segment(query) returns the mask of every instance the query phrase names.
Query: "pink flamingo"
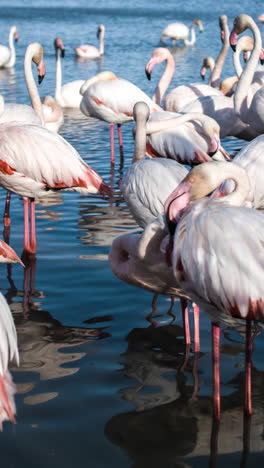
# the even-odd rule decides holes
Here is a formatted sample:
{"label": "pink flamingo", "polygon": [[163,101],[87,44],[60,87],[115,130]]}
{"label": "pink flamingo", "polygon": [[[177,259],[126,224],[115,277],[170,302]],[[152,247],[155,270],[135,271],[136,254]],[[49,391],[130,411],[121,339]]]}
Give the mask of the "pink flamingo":
{"label": "pink flamingo", "polygon": [[14,40],[16,43],[19,37],[17,27],[13,25],[10,29],[9,36],[9,47],[5,46],[1,44],[0,47],[0,68],[10,68],[14,66],[16,61],[16,54],[14,44]]}
{"label": "pink flamingo", "polygon": [[[21,124],[14,122],[0,124],[0,185],[6,189],[23,197],[24,201],[24,252],[35,254],[36,250],[35,211],[35,200],[49,196],[49,190],[71,190],[83,193],[98,193],[111,195],[111,191],[97,172],[85,163],[77,152],[67,141],[57,134],[37,125]],[[9,206],[7,206],[5,217],[9,218]],[[29,229],[29,204],[31,220]]]}
{"label": "pink flamingo", "polygon": [[248,15],[242,14],[235,17],[233,28],[230,35],[230,43],[233,48],[236,47],[238,35],[240,34],[249,28],[252,32],[254,39],[254,47],[247,63],[240,77],[234,96],[234,107],[235,111],[243,121],[249,125],[252,130],[256,133],[256,136],[263,133],[263,126],[264,122],[263,113],[263,103],[264,89],[263,85],[254,93],[255,89],[250,87],[253,79],[260,55],[262,51],[262,41],[259,29],[253,19]]}
{"label": "pink flamingo", "polygon": [[[164,39],[170,38],[175,45],[176,41],[183,41],[184,45],[194,45],[195,41],[196,41],[195,26],[199,26],[198,27],[201,33],[203,29],[203,22],[199,19],[195,19],[192,23],[190,29],[184,24],[179,22],[171,23],[165,28],[162,30],[160,42],[164,42]],[[189,33],[191,33],[191,37],[192,38],[188,39]]]}
{"label": "pink flamingo", "polygon": [[62,85],[62,75],[61,58],[64,58],[65,54],[65,47],[61,38],[57,37],[54,41],[54,44],[56,56],[56,75],[55,98],[56,100],[62,108],[72,108],[79,109],[82,98],[80,91],[81,86],[84,84],[85,80],[75,80]]}
{"label": "pink flamingo", "polygon": [[133,120],[133,108],[136,102],[143,101],[148,105],[151,112],[162,110],[161,107],[156,104],[139,88],[129,81],[124,79],[119,78],[113,73],[109,71],[105,71],[100,73],[89,79],[83,84],[80,90],[83,97],[80,106],[81,110],[85,115],[109,122],[110,126],[111,158],[111,163],[114,163],[114,124],[117,124],[121,160],[123,157],[123,148],[121,128],[121,124],[128,122]]}
{"label": "pink flamingo", "polygon": [[[173,242],[172,265],[175,278],[184,292],[212,317],[214,380],[214,418],[220,419],[219,341],[220,337],[219,321],[222,320],[231,325],[237,318],[246,320],[247,325],[246,348],[246,358],[245,411],[250,415],[252,411],[251,396],[250,350],[252,346],[250,334],[250,321],[264,321],[264,301],[263,278],[264,258],[263,245],[264,219],[261,213],[243,206],[250,189],[250,185],[246,172],[236,164],[222,162],[204,163],[194,168],[168,198],[165,204],[168,222],[176,226]],[[235,190],[225,197],[214,199],[205,197],[226,179],[232,179],[235,183]]]}
{"label": "pink flamingo", "polygon": [[94,46],[85,44],[74,48],[76,55],[81,58],[90,59],[101,57],[104,55],[104,45],[105,27],[102,23],[98,26],[97,33],[97,37],[99,41],[99,49]]}
{"label": "pink flamingo", "polygon": [[[16,329],[10,309],[2,293],[0,293],[0,375],[0,428],[1,430],[3,421],[8,420],[15,422],[15,416],[16,410],[14,396],[16,389],[12,379],[12,377],[8,369],[8,362],[13,361],[18,367],[19,363],[19,356],[17,344],[17,338]],[[13,249],[7,244],[4,241],[0,240],[0,263],[14,263],[18,262],[24,266],[22,262]]]}

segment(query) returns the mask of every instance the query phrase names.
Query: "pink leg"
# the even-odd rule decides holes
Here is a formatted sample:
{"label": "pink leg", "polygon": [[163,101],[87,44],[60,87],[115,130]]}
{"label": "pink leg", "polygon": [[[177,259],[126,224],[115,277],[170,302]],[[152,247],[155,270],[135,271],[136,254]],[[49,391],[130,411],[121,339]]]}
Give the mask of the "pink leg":
{"label": "pink leg", "polygon": [[117,124],[118,132],[119,147],[120,155],[120,162],[123,163],[124,159],[123,145],[122,130],[121,124]]}
{"label": "pink leg", "polygon": [[193,305],[194,321],[194,352],[200,352],[200,329],[199,331],[200,324],[199,326],[200,318],[199,307],[195,304]]}
{"label": "pink leg", "polygon": [[181,301],[182,315],[184,329],[185,339],[185,344],[190,344],[191,342],[190,336],[189,317],[188,306],[188,302],[186,299],[182,298],[179,300]]}
{"label": "pink leg", "polygon": [[29,203],[28,197],[23,199],[24,203],[24,250],[25,252],[29,252],[30,250],[29,231],[29,211],[28,207]]}
{"label": "pink leg", "polygon": [[114,139],[114,124],[110,124],[110,139],[111,155],[111,164],[114,164],[115,162],[115,156]]}
{"label": "pink leg", "polygon": [[35,214],[35,200],[33,199],[30,200],[30,205],[31,209],[30,212],[31,224],[31,228],[30,247],[31,253],[36,253],[37,244],[36,241],[36,233]]}
{"label": "pink leg", "polygon": [[251,372],[252,364],[251,360],[253,341],[251,338],[251,321],[247,319],[246,324],[246,339],[245,362],[245,404],[244,408],[245,414],[250,415],[252,414],[252,399]]}
{"label": "pink leg", "polygon": [[11,222],[10,215],[10,208],[11,196],[11,192],[8,191],[6,196],[6,200],[4,214],[4,226],[6,227],[10,227]]}
{"label": "pink leg", "polygon": [[213,415],[215,420],[220,421],[221,414],[220,397],[220,330],[221,332],[219,323],[213,322],[212,325],[212,346],[213,356],[212,354],[213,362]]}

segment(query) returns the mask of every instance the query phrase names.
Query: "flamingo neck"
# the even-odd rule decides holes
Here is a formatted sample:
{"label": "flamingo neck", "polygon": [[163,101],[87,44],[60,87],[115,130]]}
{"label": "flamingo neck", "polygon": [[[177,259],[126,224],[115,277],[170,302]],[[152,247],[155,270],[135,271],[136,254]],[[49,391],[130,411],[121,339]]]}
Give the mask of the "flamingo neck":
{"label": "flamingo neck", "polygon": [[222,47],[216,60],[214,69],[211,75],[210,81],[209,83],[212,87],[217,88],[221,87],[220,86],[220,78],[225,61],[226,57],[229,47],[229,37],[230,33],[227,21],[227,19],[225,19],[223,24],[224,40],[222,46]]}
{"label": "flamingo neck", "polygon": [[60,50],[58,49],[56,49],[56,74],[55,93],[55,98],[59,103],[61,96],[62,78],[62,72],[61,61]]}
{"label": "flamingo neck", "polygon": [[166,59],[166,64],[165,69],[158,84],[152,97],[153,101],[160,106],[162,101],[162,99],[170,83],[174,73],[175,67],[175,63],[172,55],[170,54],[169,53]]}
{"label": "flamingo neck", "polygon": [[100,33],[99,42],[99,53],[100,57],[102,55],[104,55],[104,32],[102,32]]}
{"label": "flamingo neck", "polygon": [[[234,95],[234,104],[235,112],[240,115],[243,106],[246,106],[246,99],[248,95],[250,85],[251,85],[255,71],[257,66],[262,45],[261,35],[259,30],[254,21],[249,17],[247,26],[252,32],[254,39],[254,46],[252,52],[248,61],[241,75],[236,88]],[[248,108],[245,109],[248,110]]]}
{"label": "flamingo neck", "polygon": [[192,112],[194,113],[178,114],[175,118],[159,120],[151,121],[146,124],[146,133],[149,134],[166,130],[170,128],[174,128],[187,122],[193,120],[198,121],[204,129],[205,134],[208,134],[208,136],[211,136],[209,127],[212,122],[215,126],[216,125],[215,121],[208,116],[204,114],[198,113]]}
{"label": "flamingo neck", "polygon": [[194,45],[194,44],[196,40],[195,25],[193,22],[190,29],[191,36],[190,40],[188,39],[187,38],[184,42],[185,45]]}
{"label": "flamingo neck", "polygon": [[134,146],[133,161],[131,162],[135,163],[137,162],[145,159],[146,143],[146,122],[143,118],[138,118],[136,122],[135,133],[135,141]]}
{"label": "flamingo neck", "polygon": [[7,66],[10,67],[14,66],[16,58],[16,54],[14,44],[14,33],[12,28],[11,27],[9,34],[9,44],[10,54],[10,58],[8,62]]}
{"label": "flamingo neck", "polygon": [[43,125],[44,123],[44,119],[42,109],[42,105],[36,84],[33,74],[32,69],[32,62],[33,52],[29,49],[28,48],[25,55],[24,66],[24,71],[26,84],[30,98],[32,107],[40,118],[42,122]]}

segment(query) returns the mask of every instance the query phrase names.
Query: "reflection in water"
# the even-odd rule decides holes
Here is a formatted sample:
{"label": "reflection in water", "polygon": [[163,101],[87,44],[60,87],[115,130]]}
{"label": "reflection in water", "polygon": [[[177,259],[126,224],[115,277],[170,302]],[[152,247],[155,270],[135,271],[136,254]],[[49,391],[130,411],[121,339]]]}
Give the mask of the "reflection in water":
{"label": "reflection in water", "polygon": [[[133,462],[133,468],[149,467],[158,468],[165,466],[170,467],[192,466],[191,460],[201,458],[197,466],[203,466],[203,457],[207,457],[209,445],[211,449],[210,467],[216,467],[220,456],[224,454],[242,453],[240,466],[247,466],[247,461],[250,451],[262,453],[264,449],[264,407],[261,389],[264,383],[264,373],[253,369],[252,379],[253,396],[255,411],[251,419],[243,416],[243,396],[244,374],[240,372],[228,384],[232,386],[232,395],[222,396],[222,419],[219,425],[212,420],[212,397],[201,395],[196,398],[191,398],[188,383],[186,368],[183,375],[179,371],[184,345],[178,337],[183,333],[174,325],[164,327],[133,330],[128,336],[128,350],[121,356],[125,358],[124,374],[136,380],[137,386],[120,390],[121,395],[135,404],[135,411],[115,415],[105,424],[105,435],[112,443],[121,447]],[[204,372],[200,363],[200,374]]]}
{"label": "reflection in water", "polygon": [[[62,365],[82,359],[89,354],[94,352],[94,350],[79,352],[65,352],[67,349],[85,344],[109,337],[109,333],[105,331],[105,327],[88,327],[66,326],[52,317],[48,311],[41,309],[41,300],[45,298],[44,292],[35,289],[36,258],[32,257],[26,266],[24,272],[23,291],[18,290],[12,280],[10,265],[8,272],[8,276],[10,287],[6,294],[6,297],[12,311],[16,325],[20,358],[20,367],[12,366],[11,370],[17,372],[37,372],[42,380],[47,380],[65,377],[75,374],[79,369],[79,367],[62,367]],[[26,396],[24,402],[28,404],[37,404],[55,397],[59,394],[54,392],[52,393]],[[28,382],[22,384],[18,383],[17,386],[18,393],[24,393],[31,392],[35,386],[35,382]],[[95,317],[93,323],[97,322]],[[16,301],[19,297],[20,301]]]}

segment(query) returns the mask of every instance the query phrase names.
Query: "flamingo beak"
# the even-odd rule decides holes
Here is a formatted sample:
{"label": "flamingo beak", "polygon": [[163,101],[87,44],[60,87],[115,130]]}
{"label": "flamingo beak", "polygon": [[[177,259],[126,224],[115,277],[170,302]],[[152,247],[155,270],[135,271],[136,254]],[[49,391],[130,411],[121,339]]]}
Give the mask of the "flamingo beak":
{"label": "flamingo beak", "polygon": [[187,206],[191,199],[191,192],[192,184],[187,181],[182,181],[176,188],[169,196],[166,201],[164,205],[164,209],[166,216],[167,224],[170,234],[174,234],[176,225],[180,217],[182,210]]}
{"label": "flamingo beak", "polygon": [[64,58],[65,56],[65,49],[63,48],[61,48],[61,57]]}
{"label": "flamingo beak", "polygon": [[230,45],[232,49],[235,53],[236,50],[237,40],[237,35],[234,30],[232,30],[229,38]]}
{"label": "flamingo beak", "polygon": [[206,68],[204,67],[202,67],[200,73],[201,78],[204,80],[205,80]]}
{"label": "flamingo beak", "polygon": [[214,134],[211,139],[209,148],[208,153],[208,155],[212,157],[217,151],[218,151],[220,142],[219,141],[219,136],[215,134]]}
{"label": "flamingo beak", "polygon": [[145,68],[145,72],[148,80],[150,81],[151,79],[151,72],[150,72],[146,69]]}
{"label": "flamingo beak", "polygon": [[45,65],[43,60],[41,60],[37,68],[38,70],[38,82],[40,85],[43,80],[46,72],[46,70]]}
{"label": "flamingo beak", "polygon": [[14,35],[14,39],[16,43],[17,42],[19,38],[19,35],[17,33]]}

